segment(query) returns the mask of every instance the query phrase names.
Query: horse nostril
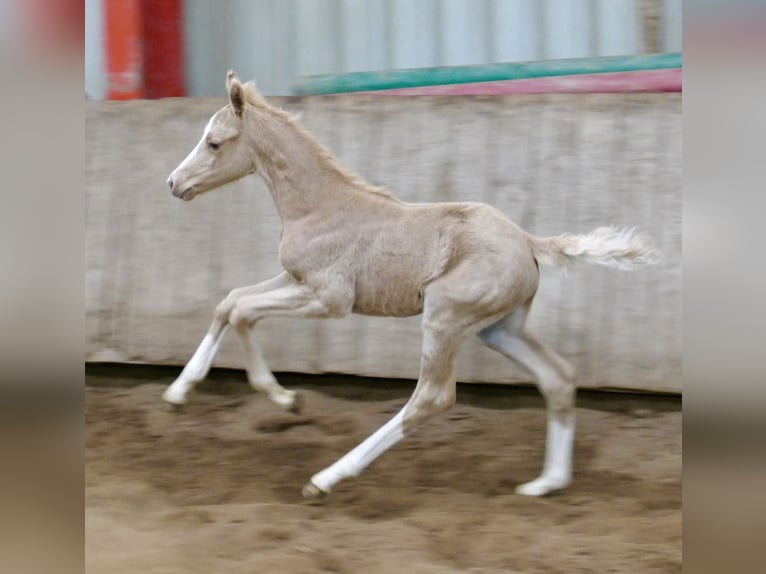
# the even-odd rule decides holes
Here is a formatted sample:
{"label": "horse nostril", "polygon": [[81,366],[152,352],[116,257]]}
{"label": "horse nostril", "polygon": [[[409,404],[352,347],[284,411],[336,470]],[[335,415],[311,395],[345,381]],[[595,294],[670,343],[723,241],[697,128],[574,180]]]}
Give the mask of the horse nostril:
{"label": "horse nostril", "polygon": [[167,182],[169,186],[171,191],[173,190],[174,184],[172,177],[172,176],[168,178]]}

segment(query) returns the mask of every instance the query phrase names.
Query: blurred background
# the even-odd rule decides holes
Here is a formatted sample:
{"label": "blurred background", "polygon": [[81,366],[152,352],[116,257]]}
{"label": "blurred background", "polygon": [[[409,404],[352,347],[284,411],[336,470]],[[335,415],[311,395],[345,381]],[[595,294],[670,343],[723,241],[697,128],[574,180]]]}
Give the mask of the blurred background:
{"label": "blurred background", "polygon": [[[334,57],[295,50],[305,38],[283,37],[279,46],[288,53],[279,57],[278,74],[289,65],[297,66],[280,89],[268,76],[277,54],[254,49],[256,37],[235,56],[231,47],[236,37],[224,36],[214,31],[238,24],[248,30],[271,17],[266,10],[256,14],[254,9],[234,11],[229,7],[236,4],[250,7],[273,4],[269,2],[176,2],[181,8],[166,20],[160,20],[177,48],[161,50],[152,57],[170,62],[153,69],[165,70],[158,80],[146,82],[150,56],[146,37],[137,43],[141,21],[127,19],[129,32],[117,36],[133,38],[132,49],[116,51],[124,56],[107,58],[105,1],[51,0],[18,0],[0,2],[0,37],[7,80],[3,93],[12,96],[19,105],[7,106],[4,127],[16,137],[4,139],[7,148],[3,212],[3,245],[8,251],[4,260],[4,286],[18,287],[18,291],[2,298],[4,323],[14,327],[6,330],[1,346],[6,373],[25,381],[33,379],[28,374],[30,366],[48,384],[43,388],[50,398],[61,385],[63,363],[70,366],[74,401],[81,399],[82,300],[81,277],[78,271],[83,264],[82,208],[89,212],[91,226],[106,214],[95,209],[94,201],[111,202],[114,214],[105,222],[116,230],[114,234],[128,251],[132,246],[123,239],[131,229],[154,239],[150,231],[153,225],[171,226],[170,237],[177,237],[174,255],[182,251],[180,231],[206,222],[208,232],[220,230],[213,227],[219,220],[212,215],[208,221],[200,220],[195,206],[180,215],[175,203],[167,210],[161,200],[134,211],[144,215],[156,209],[157,217],[152,221],[131,227],[130,221],[120,221],[119,203],[136,204],[152,196],[161,197],[168,192],[163,187],[164,178],[195,142],[208,116],[224,101],[222,90],[224,67],[236,66],[242,78],[257,77],[262,90],[268,94],[287,95],[292,94],[301,74],[334,74],[359,70],[386,70],[378,65],[345,68],[344,52],[333,45],[343,37],[336,34],[329,40],[321,30],[312,32]],[[686,353],[684,366],[687,379],[696,383],[684,389],[684,412],[705,418],[683,436],[694,439],[688,462],[704,461],[704,470],[717,467],[731,471],[727,478],[717,473],[700,488],[687,488],[701,473],[699,465],[685,465],[684,508],[694,510],[692,503],[703,510],[685,521],[685,525],[708,528],[707,536],[685,538],[686,557],[693,548],[702,556],[691,568],[701,572],[719,572],[731,568],[730,556],[734,555],[741,562],[755,555],[749,571],[758,572],[763,563],[762,545],[756,533],[763,532],[762,487],[764,473],[753,466],[755,449],[748,448],[749,441],[765,436],[760,425],[732,436],[725,433],[724,423],[739,422],[748,414],[761,425],[763,421],[763,371],[761,365],[760,323],[764,275],[751,262],[757,260],[758,232],[761,225],[757,199],[762,197],[764,163],[760,155],[764,116],[762,112],[764,28],[765,19],[761,2],[748,0],[719,0],[708,2],[686,2],[684,8],[684,116],[685,144],[684,148],[685,221],[690,225],[685,229],[686,279],[685,283]],[[611,149],[617,159],[628,155],[634,159],[624,170],[631,176],[639,165],[654,176],[640,180],[651,182],[651,205],[635,222],[653,224],[652,229],[664,229],[672,238],[679,234],[679,242],[660,240],[666,252],[673,254],[669,269],[672,280],[665,283],[665,290],[674,293],[671,304],[659,311],[644,303],[656,301],[648,290],[639,304],[618,294],[596,281],[598,292],[591,308],[614,306],[617,299],[635,307],[651,324],[654,316],[665,314],[665,326],[654,330],[640,330],[642,341],[652,340],[657,348],[668,348],[677,361],[663,373],[680,373],[680,324],[680,278],[680,146],[681,94],[665,94],[667,114],[653,113],[656,104],[646,104],[643,116],[636,117],[635,122],[642,123],[659,144],[657,152],[647,153],[613,146],[610,136],[597,140],[591,131],[587,138],[576,141],[600,142],[600,149]],[[598,17],[592,8],[631,5],[627,18],[612,19],[617,37],[644,38],[635,51],[629,50],[624,54],[671,53],[680,50],[680,2],[647,1],[623,3],[618,0],[601,2],[529,1],[488,2],[501,8],[524,6],[541,14],[543,8],[554,7],[543,15],[549,20],[560,10],[575,8],[582,14],[592,14],[587,20],[562,19],[563,29],[536,36],[535,46],[558,42],[561,36],[576,34],[581,24],[597,31]],[[35,482],[30,477],[57,477],[64,465],[52,464],[47,451],[28,445],[29,429],[59,419],[50,416],[65,409],[60,401],[50,401],[51,409],[41,410],[37,400],[22,412],[28,416],[24,432],[4,432],[8,440],[19,441],[27,454],[36,453],[51,467],[45,472],[28,472],[19,483],[3,489],[20,502],[18,513],[12,513],[13,505],[7,507],[8,532],[25,532],[21,518],[30,518],[30,507],[37,504],[48,514],[52,507],[36,492],[25,501],[21,495]],[[86,299],[93,301],[94,295],[105,297],[106,310],[98,312],[112,333],[122,330],[115,321],[123,317],[109,311],[108,304],[116,298],[130,299],[125,293],[111,288],[104,279],[97,290],[93,288],[94,258],[108,269],[116,284],[140,266],[135,254],[117,257],[104,235],[99,236],[87,231],[85,257],[90,268],[86,273],[92,285],[86,288]],[[583,96],[574,100],[561,96],[560,100],[575,113],[590,99],[594,110],[604,110],[604,101],[611,100],[615,107],[610,117],[593,112],[583,119],[584,124],[599,125],[615,133],[635,134],[635,124],[620,123],[627,116],[619,106],[619,99],[636,99],[635,95],[602,99],[603,92],[597,96]],[[541,157],[535,143],[542,137],[554,137],[556,127],[573,126],[564,137],[582,133],[580,124],[550,122],[551,116],[546,112],[523,121],[521,127],[501,123],[506,131],[514,130],[530,149],[530,157]],[[195,110],[186,121],[177,121],[176,108],[169,102],[164,103],[168,112],[142,119],[141,135],[130,129],[129,116],[141,117],[140,108],[150,109],[144,99],[178,95],[196,98],[188,104]],[[501,189],[512,191],[537,213],[564,205],[578,205],[574,200],[582,190],[580,180],[569,171],[569,204],[556,195],[538,208],[531,185],[534,179],[531,169],[527,174],[527,186]],[[15,546],[28,557],[54,556],[55,545],[45,542],[46,553],[39,553],[41,535],[59,525],[47,518],[29,529],[29,543]],[[188,329],[193,332],[182,350],[185,355],[198,340],[197,330],[206,326],[211,303],[226,288],[222,286],[216,291],[203,292],[199,298],[202,318]],[[88,102],[85,107],[86,130],[90,136],[99,131],[98,121],[104,119],[103,130],[99,138],[85,141],[77,135],[82,128],[82,84],[93,100],[132,99],[120,113],[107,101]],[[142,81],[128,82],[128,88],[108,94],[108,66],[113,64],[117,74],[132,68],[125,57]],[[147,125],[159,118],[173,146],[168,150],[148,143],[157,136]],[[513,56],[493,56],[481,38],[473,42],[486,58],[474,62],[514,62]],[[600,330],[610,334],[635,329],[635,325],[622,329],[606,315],[596,322]],[[232,207],[227,210],[212,208],[213,201],[202,204],[218,216],[223,211],[236,219],[235,208],[240,207],[238,187],[232,191]],[[187,35],[194,5],[198,5],[197,26],[203,28],[194,41]],[[176,276],[177,266],[163,272],[152,262],[154,277],[163,283]],[[519,106],[522,101],[538,100],[542,109],[557,97],[511,97],[513,105]],[[431,36],[421,53],[444,55],[451,47],[435,49],[435,36]],[[389,56],[378,56],[383,62],[394,61],[404,52],[417,53],[391,44]],[[537,186],[543,198],[551,189],[549,182],[560,177],[549,172]],[[77,501],[82,492],[81,486],[77,484],[60,496],[60,500]],[[602,53],[593,48],[598,45],[595,34],[579,45],[578,50],[591,50],[594,57]],[[538,118],[544,118],[545,132],[525,138],[522,131],[533,129]],[[627,205],[624,194],[610,193],[603,202],[608,205]],[[409,9],[428,2],[389,2],[381,0],[378,4]],[[545,319],[555,328],[567,329],[569,324],[565,315]],[[42,63],[31,68],[26,66],[28,55],[37,50],[43,53]],[[668,150],[676,150],[668,171],[651,165],[668,159],[663,153]],[[718,451],[709,449],[711,434],[727,438]],[[139,326],[144,318],[138,305],[133,305],[128,313]],[[458,46],[467,34],[446,39],[439,31],[438,41]],[[658,364],[653,355],[642,355],[640,345],[635,355],[646,365]],[[678,204],[668,221],[662,197]],[[558,55],[540,50],[535,61],[549,62]],[[273,2],[275,10],[293,9],[299,2]],[[577,165],[576,155],[563,154],[559,165]],[[620,172],[620,161],[601,164],[604,171]],[[63,346],[76,360],[56,360]],[[510,19],[493,23],[513,30],[517,23]],[[41,153],[51,159],[48,169],[39,169]],[[468,17],[481,2],[458,2],[453,4],[470,6]],[[318,67],[297,68],[320,58],[326,58]],[[400,33],[417,42],[422,31]],[[57,480],[45,492],[58,493],[62,482]],[[608,357],[621,376],[618,354]],[[83,529],[66,525],[61,531],[79,534]],[[584,208],[570,212],[569,221],[576,222],[577,214],[588,211]],[[445,59],[422,65],[448,65],[457,61]],[[710,427],[710,414],[720,418],[722,425]],[[28,272],[28,268],[42,269],[44,280]],[[570,299],[582,286],[576,283],[567,290]],[[387,25],[378,36],[365,39],[369,44],[390,31]],[[78,196],[85,188],[86,203],[69,199]],[[92,324],[94,315],[92,301],[87,316],[86,322]],[[527,24],[521,32],[538,31],[537,25]],[[145,242],[156,251],[169,244],[151,243]],[[742,461],[731,462],[731,453],[742,454]],[[177,291],[186,282],[179,276],[175,280]],[[81,160],[84,149],[87,165],[83,176]],[[513,44],[510,35],[500,33],[498,37]],[[559,554],[548,547],[543,549],[542,555]],[[56,98],[50,99],[51,85],[56,86]],[[261,223],[272,215],[257,213]],[[49,290],[45,297],[38,295],[37,288]],[[20,149],[29,156],[17,162]],[[130,177],[121,163],[136,171]],[[327,24],[340,28],[340,20],[336,19]],[[4,401],[11,409],[19,406],[13,401]],[[744,553],[739,536],[749,544]],[[283,101],[297,111],[297,102]],[[149,163],[150,173],[138,178]],[[78,507],[73,514],[80,521],[82,516]],[[151,186],[148,190],[138,189],[138,183]],[[81,453],[81,442],[74,441],[75,449]],[[62,54],[66,57],[65,67],[59,66]],[[157,298],[155,290],[148,289],[148,296]],[[605,153],[600,158],[594,156],[594,162],[610,157]],[[70,545],[79,553],[82,543]],[[327,127],[322,134],[331,135],[335,132]],[[206,20],[200,16],[205,12],[213,14]],[[57,561],[54,568],[63,571],[61,562]],[[163,339],[173,336],[162,329]],[[742,482],[746,472],[753,480]],[[206,45],[205,49],[195,46],[196,41]],[[354,5],[358,2],[344,2],[336,5]],[[369,9],[375,14],[381,11],[373,6]],[[721,512],[731,519],[721,521]],[[757,444],[758,452],[763,452],[762,443]],[[248,23],[240,22],[243,18],[253,18]],[[362,135],[369,137],[374,133],[370,130]],[[407,182],[409,177],[402,175],[401,182]],[[654,521],[645,530],[654,530]],[[543,22],[539,14],[533,22]],[[680,377],[674,388],[680,390]],[[159,1],[145,4],[166,5]],[[292,29],[294,22],[281,29]],[[95,177],[96,170],[102,170],[102,175]],[[44,320],[29,321],[43,315]],[[567,306],[567,298],[558,301]],[[668,380],[660,374],[656,380]],[[393,165],[387,159],[382,165]],[[167,300],[159,298],[158,306]],[[36,137],[46,132],[47,138]],[[296,21],[303,17],[294,13]],[[569,515],[562,522],[572,521]],[[572,51],[579,56],[585,52]],[[613,546],[613,538],[606,545]]]}
{"label": "blurred background", "polygon": [[220,95],[221,71],[234,67],[242,78],[256,78],[261,91],[267,95],[292,95],[296,78],[309,75],[484,64],[674,52],[681,51],[681,0],[229,0],[217,3],[206,0],[85,0],[85,78],[87,95],[94,99],[110,98]]}

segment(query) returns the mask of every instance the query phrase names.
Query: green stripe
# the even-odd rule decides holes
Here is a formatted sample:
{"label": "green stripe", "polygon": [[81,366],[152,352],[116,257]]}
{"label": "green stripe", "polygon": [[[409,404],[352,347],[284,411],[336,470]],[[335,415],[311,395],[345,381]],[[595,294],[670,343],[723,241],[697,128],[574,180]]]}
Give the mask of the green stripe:
{"label": "green stripe", "polygon": [[299,77],[294,86],[294,93],[299,95],[339,93],[478,82],[524,79],[552,76],[680,68],[682,64],[681,52],[611,57],[564,59],[518,63],[494,64],[466,66],[438,67],[352,73],[336,75],[316,75]]}

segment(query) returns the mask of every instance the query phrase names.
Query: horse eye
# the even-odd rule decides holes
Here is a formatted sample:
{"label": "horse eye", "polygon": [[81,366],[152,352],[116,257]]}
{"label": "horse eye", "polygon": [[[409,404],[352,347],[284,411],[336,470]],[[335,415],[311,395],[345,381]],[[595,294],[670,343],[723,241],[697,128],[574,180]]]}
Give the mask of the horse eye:
{"label": "horse eye", "polygon": [[220,145],[219,143],[215,142],[209,142],[209,146],[211,149],[215,151],[219,149]]}

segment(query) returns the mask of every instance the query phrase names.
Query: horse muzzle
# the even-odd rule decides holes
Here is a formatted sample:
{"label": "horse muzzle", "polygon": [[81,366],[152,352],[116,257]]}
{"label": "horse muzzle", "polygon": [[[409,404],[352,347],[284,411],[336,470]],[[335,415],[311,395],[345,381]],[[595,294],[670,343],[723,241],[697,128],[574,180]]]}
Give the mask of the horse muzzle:
{"label": "horse muzzle", "polygon": [[171,175],[168,179],[167,182],[173,196],[181,199],[187,201],[191,200],[195,195],[194,191],[193,186],[187,187],[181,191],[181,189],[174,184],[176,183]]}

